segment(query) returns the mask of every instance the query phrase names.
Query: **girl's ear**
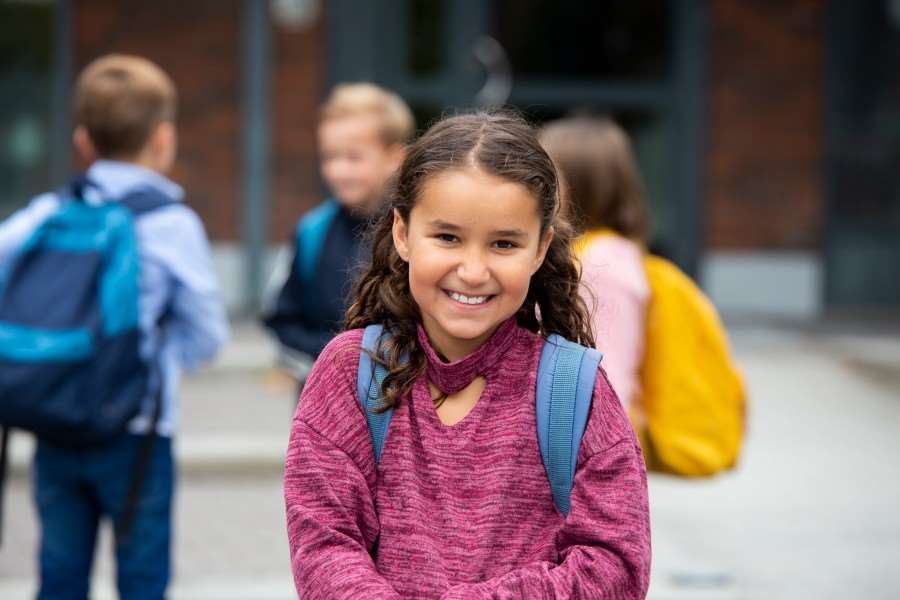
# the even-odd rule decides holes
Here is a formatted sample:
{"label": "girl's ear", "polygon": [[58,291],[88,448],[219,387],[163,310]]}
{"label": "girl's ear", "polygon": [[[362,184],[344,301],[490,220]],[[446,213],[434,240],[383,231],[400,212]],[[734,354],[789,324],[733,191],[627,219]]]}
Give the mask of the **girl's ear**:
{"label": "girl's ear", "polygon": [[540,242],[534,264],[532,270],[532,275],[537,272],[541,266],[545,258],[550,245],[554,236],[554,230],[552,226],[550,226],[545,233]]}
{"label": "girl's ear", "polygon": [[393,213],[394,221],[393,219],[392,234],[395,248],[401,259],[408,262],[409,251],[408,250],[408,228],[398,211],[394,209]]}

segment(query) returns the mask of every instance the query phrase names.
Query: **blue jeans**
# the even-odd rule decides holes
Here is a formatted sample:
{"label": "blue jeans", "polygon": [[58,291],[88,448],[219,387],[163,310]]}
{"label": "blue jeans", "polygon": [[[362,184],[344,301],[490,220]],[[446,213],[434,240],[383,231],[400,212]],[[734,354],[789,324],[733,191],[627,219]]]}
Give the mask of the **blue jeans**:
{"label": "blue jeans", "polygon": [[[100,519],[111,519],[114,526],[118,524],[124,506],[142,437],[125,433],[107,444],[87,449],[68,449],[39,441],[35,457],[34,484],[35,499],[41,526],[41,536],[39,556],[41,581],[38,600],[86,600],[89,596],[89,581]],[[121,600],[163,599],[170,575],[171,524],[174,475],[171,439],[157,436],[132,523],[130,535],[126,540],[116,540],[117,586]]]}

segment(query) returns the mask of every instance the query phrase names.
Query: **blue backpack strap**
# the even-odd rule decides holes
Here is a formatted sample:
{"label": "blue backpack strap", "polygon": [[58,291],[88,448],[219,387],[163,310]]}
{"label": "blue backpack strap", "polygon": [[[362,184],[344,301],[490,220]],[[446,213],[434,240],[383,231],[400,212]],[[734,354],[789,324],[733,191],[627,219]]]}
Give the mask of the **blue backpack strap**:
{"label": "blue backpack strap", "polygon": [[381,405],[381,386],[388,373],[386,368],[374,361],[370,353],[378,355],[382,339],[383,325],[375,324],[366,327],[364,332],[357,376],[357,397],[364,411],[374,451],[376,465],[379,463],[393,411],[393,408],[382,412],[375,412]]}
{"label": "blue backpack strap", "polygon": [[162,207],[178,203],[178,201],[170,197],[154,187],[148,186],[140,186],[129,191],[125,196],[120,199],[120,203],[131,211],[132,215],[137,217]]}
{"label": "blue backpack strap", "polygon": [[536,414],[539,445],[555,504],[562,515],[567,516],[570,509],[570,499],[581,441],[588,420],[596,375],[602,355],[599,351],[568,341],[555,333],[548,337],[543,348],[540,360],[536,388]]}
{"label": "blue backpack strap", "polygon": [[[177,203],[179,202],[151,185],[142,185],[131,189],[122,197],[118,199],[121,205],[129,209],[133,216],[137,217],[161,207]],[[86,189],[94,189],[101,197],[106,195],[99,185],[85,174],[80,174],[72,179],[64,186],[58,189],[57,196],[64,200],[72,200],[84,202]]]}
{"label": "blue backpack strap", "polygon": [[57,194],[61,199],[66,199],[83,201],[84,197],[84,192],[89,188],[93,188],[99,192],[101,189],[97,183],[88,177],[86,173],[81,173],[72,178],[69,182],[57,190]]}
{"label": "blue backpack strap", "polygon": [[296,243],[299,254],[299,273],[301,281],[307,283],[311,281],[318,265],[327,232],[331,223],[338,212],[339,206],[335,200],[328,199],[305,215],[298,224],[296,235]]}

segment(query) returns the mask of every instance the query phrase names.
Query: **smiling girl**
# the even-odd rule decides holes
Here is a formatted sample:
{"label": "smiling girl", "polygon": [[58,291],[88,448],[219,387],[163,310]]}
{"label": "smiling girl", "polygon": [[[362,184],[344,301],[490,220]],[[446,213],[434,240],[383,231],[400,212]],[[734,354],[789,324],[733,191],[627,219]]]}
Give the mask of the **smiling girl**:
{"label": "smiling girl", "polygon": [[[481,113],[448,118],[435,125],[408,150],[388,212],[374,225],[373,261],[356,285],[354,302],[347,314],[347,329],[326,347],[312,371],[295,417],[286,461],[285,492],[293,574],[300,598],[644,598],[650,563],[649,526],[645,469],[632,429],[602,369],[597,372],[587,424],[580,445],[568,513],[564,516],[556,506],[539,447],[535,411],[535,390],[539,360],[547,337],[552,333],[590,347],[593,343],[565,222],[560,218],[558,184],[554,166],[526,123],[508,114]],[[381,323],[390,339],[381,362],[388,372],[381,387],[382,401],[393,413],[381,456],[377,462],[364,411],[357,398],[357,378],[364,326]]]}

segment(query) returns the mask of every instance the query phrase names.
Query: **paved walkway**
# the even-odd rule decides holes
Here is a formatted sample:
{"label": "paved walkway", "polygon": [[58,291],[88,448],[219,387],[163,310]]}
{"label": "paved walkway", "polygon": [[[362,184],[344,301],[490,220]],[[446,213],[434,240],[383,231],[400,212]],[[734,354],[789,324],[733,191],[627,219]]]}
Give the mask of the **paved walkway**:
{"label": "paved walkway", "polygon": [[[822,332],[743,325],[732,330],[736,352],[748,379],[752,399],[748,443],[740,469],[710,481],[684,481],[666,477],[651,476],[651,502],[654,536],[654,568],[650,599],[675,600],[896,598],[900,585],[900,439],[900,336],[848,327]],[[181,468],[177,510],[176,576],[171,595],[174,600],[277,600],[294,598],[285,539],[280,474],[292,406],[293,385],[271,369],[273,351],[259,331],[248,325],[237,325],[234,339],[216,365],[185,380],[182,431],[177,447]],[[0,553],[0,598],[14,600],[33,597],[36,526],[28,497],[28,439],[20,435],[15,447],[15,467],[6,498],[5,535]],[[98,553],[96,599],[114,598],[107,537]]]}

